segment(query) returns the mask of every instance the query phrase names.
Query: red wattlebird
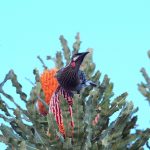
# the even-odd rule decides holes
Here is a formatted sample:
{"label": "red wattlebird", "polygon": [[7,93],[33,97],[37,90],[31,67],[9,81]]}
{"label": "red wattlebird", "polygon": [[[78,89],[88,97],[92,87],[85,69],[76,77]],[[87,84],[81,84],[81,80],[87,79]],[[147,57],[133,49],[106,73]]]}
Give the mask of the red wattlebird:
{"label": "red wattlebird", "polygon": [[72,113],[73,95],[72,91],[77,91],[77,93],[80,93],[80,90],[85,87],[89,85],[96,86],[96,84],[91,81],[87,80],[83,71],[79,70],[80,66],[83,61],[85,57],[89,52],[84,52],[82,53],[78,53],[73,55],[71,60],[69,64],[65,67],[64,67],[57,71],[56,78],[58,80],[59,86],[55,93],[54,93],[50,102],[50,110],[54,115],[59,127],[59,131],[64,135],[65,138],[65,130],[63,124],[63,119],[61,110],[60,105],[60,100],[59,96],[62,95],[67,100],[69,112],[70,112],[71,120],[70,124],[71,124],[73,130],[74,126],[73,117]]}
{"label": "red wattlebird", "polygon": [[86,80],[85,75],[83,71],[79,70],[81,64],[84,58],[89,52],[82,52],[84,53],[80,53],[74,54],[72,58],[70,63],[65,67],[59,70],[57,73],[56,77],[61,87],[67,91],[75,91],[80,92],[80,90],[84,87],[88,85],[92,85],[95,86],[97,85],[90,81],[88,81]]}

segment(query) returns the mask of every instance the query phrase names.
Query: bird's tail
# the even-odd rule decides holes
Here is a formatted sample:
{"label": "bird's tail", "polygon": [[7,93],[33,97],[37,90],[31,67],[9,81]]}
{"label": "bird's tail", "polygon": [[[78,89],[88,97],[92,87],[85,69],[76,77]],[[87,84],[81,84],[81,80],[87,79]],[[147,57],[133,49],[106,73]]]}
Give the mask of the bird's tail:
{"label": "bird's tail", "polygon": [[49,110],[50,111],[52,112],[58,125],[59,131],[65,138],[66,134],[66,133],[63,121],[63,118],[62,114],[63,114],[61,107],[61,100],[63,100],[59,97],[63,96],[64,97],[63,101],[65,99],[67,101],[68,105],[69,108],[68,108],[70,115],[71,120],[69,124],[70,124],[72,128],[72,132],[73,134],[74,127],[73,114],[72,107],[73,101],[73,97],[71,93],[67,91],[66,92],[63,88],[59,87],[58,88],[54,94],[53,95],[50,101]]}
{"label": "bird's tail", "polygon": [[91,86],[96,87],[97,85],[97,84],[91,81],[89,81]]}

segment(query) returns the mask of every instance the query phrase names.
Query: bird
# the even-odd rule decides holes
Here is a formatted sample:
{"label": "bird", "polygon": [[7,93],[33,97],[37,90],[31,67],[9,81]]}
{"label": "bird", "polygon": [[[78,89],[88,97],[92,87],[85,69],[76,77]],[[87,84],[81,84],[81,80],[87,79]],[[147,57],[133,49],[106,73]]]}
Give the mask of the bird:
{"label": "bird", "polygon": [[90,85],[95,86],[97,85],[91,81],[86,79],[86,76],[84,72],[80,70],[80,67],[85,57],[89,52],[84,52],[82,53],[77,53],[73,55],[71,60],[69,64],[65,67],[64,67],[57,71],[56,76],[57,80],[59,84],[64,90],[69,91],[77,91],[79,93],[82,88]]}
{"label": "bird", "polygon": [[72,128],[72,138],[73,136],[74,123],[73,118],[73,109],[72,111],[73,103],[73,97],[74,93],[72,92],[77,92],[77,94],[80,94],[80,91],[84,88],[90,85],[94,87],[97,85],[95,83],[91,81],[86,79],[86,76],[84,72],[80,70],[80,67],[85,57],[89,52],[83,52],[81,53],[77,53],[72,56],[70,63],[66,66],[62,68],[57,71],[55,76],[57,80],[59,85],[58,87],[52,96],[50,102],[49,108],[49,112],[52,112],[54,115],[59,128],[60,133],[65,137],[66,136],[65,129],[63,123],[63,119],[62,112],[60,104],[61,99],[60,96],[63,96],[66,100],[68,104],[68,107],[70,114],[71,119],[70,124]]}

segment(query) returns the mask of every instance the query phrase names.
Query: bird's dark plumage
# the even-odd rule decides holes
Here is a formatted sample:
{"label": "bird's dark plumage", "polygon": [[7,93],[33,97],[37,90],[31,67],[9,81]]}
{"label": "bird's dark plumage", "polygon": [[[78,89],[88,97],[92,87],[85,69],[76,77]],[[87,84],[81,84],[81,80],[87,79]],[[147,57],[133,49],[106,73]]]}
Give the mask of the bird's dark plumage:
{"label": "bird's dark plumage", "polygon": [[[65,67],[60,69],[57,73],[56,77],[61,87],[68,91],[79,91],[85,86],[87,86],[87,82],[90,86],[90,82],[86,80],[86,79],[85,75],[83,71],[79,70],[81,64],[84,58],[89,52],[83,52],[85,53],[80,53],[74,54],[72,58],[70,63]],[[91,84],[92,85],[95,85],[93,84],[92,83],[91,81]]]}

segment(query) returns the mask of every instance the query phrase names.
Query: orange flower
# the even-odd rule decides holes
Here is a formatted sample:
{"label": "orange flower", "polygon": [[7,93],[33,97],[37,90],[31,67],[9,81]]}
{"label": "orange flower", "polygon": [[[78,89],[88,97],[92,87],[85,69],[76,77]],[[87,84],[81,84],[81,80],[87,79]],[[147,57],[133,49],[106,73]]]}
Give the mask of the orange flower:
{"label": "orange flower", "polygon": [[[45,102],[49,105],[51,98],[53,94],[56,90],[58,86],[58,83],[56,78],[54,77],[57,71],[57,70],[58,69],[54,68],[49,70],[43,70],[45,71],[41,74],[40,79],[40,81],[42,88],[43,91],[45,96]],[[47,115],[48,112],[47,111],[41,102],[38,99],[37,103],[38,109],[40,114],[45,115],[43,116]]]}
{"label": "orange flower", "polygon": [[[54,92],[55,92],[59,84],[58,83],[56,77],[55,79],[55,75],[57,71],[57,70],[58,69],[54,68],[49,70],[43,70],[45,71],[41,74],[40,79],[40,81],[42,88],[43,91],[45,96],[45,101],[47,104],[48,106],[50,103],[50,101]],[[37,103],[38,110],[41,115],[45,116],[49,113],[48,112],[45,108],[43,104],[38,100]],[[62,123],[60,124],[58,124],[59,131],[64,137],[65,135],[65,131],[64,124]]]}

